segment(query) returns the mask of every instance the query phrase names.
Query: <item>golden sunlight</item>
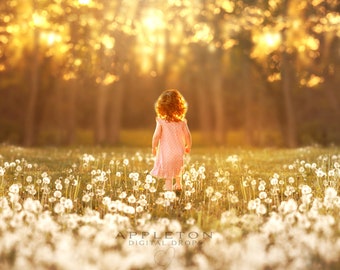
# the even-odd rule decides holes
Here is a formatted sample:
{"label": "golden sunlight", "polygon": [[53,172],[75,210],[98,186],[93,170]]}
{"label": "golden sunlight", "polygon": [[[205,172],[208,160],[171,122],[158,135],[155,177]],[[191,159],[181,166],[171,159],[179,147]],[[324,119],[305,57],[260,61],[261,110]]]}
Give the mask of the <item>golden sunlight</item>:
{"label": "golden sunlight", "polygon": [[193,42],[201,42],[210,43],[213,39],[213,35],[212,31],[208,25],[204,23],[197,23],[194,27],[195,34],[193,38]]}
{"label": "golden sunlight", "polygon": [[263,34],[262,39],[263,41],[268,47],[273,48],[277,47],[281,42],[281,34],[278,32],[267,32]]}
{"label": "golden sunlight", "polygon": [[89,5],[91,2],[91,0],[78,0],[78,3],[81,5]]}
{"label": "golden sunlight", "polygon": [[159,29],[163,29],[165,26],[163,17],[164,15],[160,10],[150,9],[146,11],[144,17],[142,20],[143,28],[146,28],[147,31],[153,32]]}
{"label": "golden sunlight", "polygon": [[40,35],[41,40],[49,46],[51,46],[56,43],[60,42],[62,39],[60,35],[53,32],[42,32]]}
{"label": "golden sunlight", "polygon": [[301,79],[300,83],[302,84],[300,85],[304,85],[310,88],[314,87],[324,82],[324,78],[320,77],[316,75],[312,74],[310,78],[306,79]]}
{"label": "golden sunlight", "polygon": [[281,33],[270,29],[262,29],[265,31],[258,33],[254,33],[253,40],[255,45],[251,54],[252,58],[263,57],[269,54],[275,50],[281,45],[282,41]]}
{"label": "golden sunlight", "polygon": [[110,49],[109,50],[114,48],[115,40],[109,35],[104,35],[101,40],[101,42],[105,47],[106,49]]}
{"label": "golden sunlight", "polygon": [[34,13],[32,16],[32,22],[34,26],[36,26],[40,27],[46,25],[47,23],[46,17],[41,15],[37,13]]}

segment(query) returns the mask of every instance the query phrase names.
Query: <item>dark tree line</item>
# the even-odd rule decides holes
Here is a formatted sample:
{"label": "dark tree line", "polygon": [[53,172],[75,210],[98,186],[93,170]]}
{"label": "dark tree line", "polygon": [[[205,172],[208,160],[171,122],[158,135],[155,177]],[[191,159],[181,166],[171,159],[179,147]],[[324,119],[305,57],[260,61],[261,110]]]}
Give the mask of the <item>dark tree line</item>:
{"label": "dark tree line", "polygon": [[159,94],[166,88],[178,88],[189,101],[188,119],[192,130],[200,132],[204,141],[214,145],[243,144],[256,146],[275,145],[292,147],[313,143],[328,144],[340,142],[339,72],[340,56],[338,2],[333,0],[315,1],[236,1],[188,0],[166,1],[149,0],[127,1],[55,1],[33,0],[22,3],[14,0],[5,0],[0,3],[0,141],[28,146],[40,144],[69,145],[91,140],[96,144],[120,144],[121,129],[137,129],[154,130],[154,116],[153,105]]}

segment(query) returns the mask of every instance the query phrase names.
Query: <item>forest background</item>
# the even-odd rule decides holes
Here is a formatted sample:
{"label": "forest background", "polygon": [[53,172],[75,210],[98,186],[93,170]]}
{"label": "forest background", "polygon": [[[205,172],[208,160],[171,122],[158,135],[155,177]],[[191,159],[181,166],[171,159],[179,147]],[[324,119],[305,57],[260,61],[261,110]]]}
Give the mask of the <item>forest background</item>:
{"label": "forest background", "polygon": [[177,88],[182,92],[189,104],[187,119],[194,136],[196,145],[234,145],[295,147],[314,143],[324,145],[340,144],[340,94],[339,90],[340,44],[340,4],[335,0],[189,0],[2,0],[0,4],[0,142],[25,146],[94,144],[99,145],[119,145],[130,142],[149,141],[155,125],[154,103],[162,91],[169,88]]}

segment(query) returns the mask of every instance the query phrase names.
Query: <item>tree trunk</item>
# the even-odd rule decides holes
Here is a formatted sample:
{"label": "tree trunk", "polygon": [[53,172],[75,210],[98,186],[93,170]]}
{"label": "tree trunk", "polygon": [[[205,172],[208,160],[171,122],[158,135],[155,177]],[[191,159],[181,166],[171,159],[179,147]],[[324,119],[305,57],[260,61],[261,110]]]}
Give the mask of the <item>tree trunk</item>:
{"label": "tree trunk", "polygon": [[242,80],[241,82],[244,95],[244,106],[245,128],[245,136],[246,144],[249,145],[253,145],[254,143],[254,127],[255,115],[253,115],[253,93],[252,88],[250,82],[250,67],[249,60],[246,55],[242,55]]}
{"label": "tree trunk", "polygon": [[66,141],[69,145],[74,143],[75,141],[76,123],[77,103],[78,84],[78,80],[74,79],[71,79],[68,83],[67,96],[68,94],[68,102],[66,118],[66,129],[67,127],[66,134]]}
{"label": "tree trunk", "polygon": [[211,133],[212,129],[211,116],[211,109],[209,99],[210,101],[209,96],[205,83],[204,84],[205,81],[202,76],[198,75],[198,78],[193,79],[197,82],[195,86],[197,93],[198,108],[198,112],[200,128],[203,140],[206,143],[210,143],[212,139]]}
{"label": "tree trunk", "polygon": [[33,59],[31,67],[31,75],[30,90],[28,98],[28,103],[25,120],[24,139],[24,146],[30,147],[35,143],[35,139],[37,135],[36,132],[36,111],[37,101],[39,89],[39,31],[36,29],[34,29],[33,46],[32,57]]}
{"label": "tree trunk", "polygon": [[224,109],[223,80],[221,72],[221,67],[220,63],[221,59],[221,53],[217,50],[213,59],[213,74],[211,74],[213,79],[212,81],[211,88],[213,99],[213,108],[215,124],[214,129],[214,139],[217,144],[221,145],[225,142],[225,138]]}
{"label": "tree trunk", "polygon": [[289,57],[287,53],[283,51],[282,55],[281,72],[282,78],[282,82],[283,98],[285,115],[286,125],[285,131],[286,141],[287,146],[292,148],[297,146],[297,140],[296,121],[296,117],[293,103],[292,90],[292,82],[293,78],[292,74],[290,70],[290,66],[288,58]]}
{"label": "tree trunk", "polygon": [[100,85],[99,84],[97,93],[96,114],[95,135],[95,143],[98,144],[102,144],[106,142],[106,119],[108,95],[108,87],[104,85]]}
{"label": "tree trunk", "polygon": [[118,144],[120,140],[120,136],[121,120],[122,115],[123,93],[124,95],[123,83],[124,82],[120,81],[116,83],[114,88],[111,93],[110,98],[111,102],[109,108],[109,115],[108,136],[108,142],[112,145]]}

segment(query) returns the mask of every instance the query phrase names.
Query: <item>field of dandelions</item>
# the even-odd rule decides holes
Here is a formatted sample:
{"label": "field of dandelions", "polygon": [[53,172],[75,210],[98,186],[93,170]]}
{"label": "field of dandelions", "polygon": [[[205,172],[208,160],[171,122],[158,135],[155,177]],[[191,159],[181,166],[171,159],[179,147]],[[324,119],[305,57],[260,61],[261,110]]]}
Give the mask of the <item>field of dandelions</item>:
{"label": "field of dandelions", "polygon": [[267,149],[196,149],[186,157],[182,179],[183,191],[179,194],[163,190],[164,181],[154,178],[148,174],[154,162],[149,149],[97,148],[86,149],[46,148],[29,149],[3,145],[0,149],[0,269],[214,269],[340,269],[340,203],[339,190],[340,168],[340,152],[338,148],[309,147],[289,150]]}

